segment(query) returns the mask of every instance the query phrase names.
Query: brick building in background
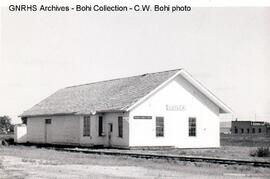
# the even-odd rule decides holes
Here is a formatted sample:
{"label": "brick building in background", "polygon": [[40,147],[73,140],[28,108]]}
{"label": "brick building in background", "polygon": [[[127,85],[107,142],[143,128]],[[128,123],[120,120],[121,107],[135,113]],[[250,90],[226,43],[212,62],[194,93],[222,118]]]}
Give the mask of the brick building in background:
{"label": "brick building in background", "polygon": [[263,136],[266,135],[270,135],[270,124],[266,122],[262,121],[232,121],[231,126],[231,134],[238,135],[259,135]]}

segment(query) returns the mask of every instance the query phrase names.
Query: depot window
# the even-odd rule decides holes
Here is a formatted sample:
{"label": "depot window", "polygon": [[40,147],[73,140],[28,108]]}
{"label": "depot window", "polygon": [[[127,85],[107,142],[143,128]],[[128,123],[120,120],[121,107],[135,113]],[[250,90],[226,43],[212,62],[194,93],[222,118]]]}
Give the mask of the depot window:
{"label": "depot window", "polygon": [[90,136],[90,116],[84,116],[83,129],[83,136]]}
{"label": "depot window", "polygon": [[189,136],[196,136],[196,118],[194,117],[189,117]]}
{"label": "depot window", "polygon": [[164,117],[156,117],[156,137],[164,137]]}
{"label": "depot window", "polygon": [[121,137],[122,139],[123,135],[123,118],[124,117],[120,116],[118,118],[118,137]]}
{"label": "depot window", "polygon": [[51,119],[45,119],[45,124],[51,124]]}
{"label": "depot window", "polygon": [[98,121],[98,135],[101,136],[103,135],[103,116],[99,116]]}

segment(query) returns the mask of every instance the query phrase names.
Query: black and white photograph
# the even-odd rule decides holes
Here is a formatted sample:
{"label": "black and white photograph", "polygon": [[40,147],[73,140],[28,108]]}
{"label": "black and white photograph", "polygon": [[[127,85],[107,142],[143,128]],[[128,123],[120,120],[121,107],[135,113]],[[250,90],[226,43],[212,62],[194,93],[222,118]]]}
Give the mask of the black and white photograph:
{"label": "black and white photograph", "polygon": [[231,3],[204,0],[199,4],[196,0],[174,2],[132,1],[58,1],[4,1],[0,9],[0,179],[48,179],[79,178],[102,179],[154,179],[158,178],[167,179],[185,178],[190,179],[215,179],[270,178],[270,4],[262,0],[255,4],[238,1]]}

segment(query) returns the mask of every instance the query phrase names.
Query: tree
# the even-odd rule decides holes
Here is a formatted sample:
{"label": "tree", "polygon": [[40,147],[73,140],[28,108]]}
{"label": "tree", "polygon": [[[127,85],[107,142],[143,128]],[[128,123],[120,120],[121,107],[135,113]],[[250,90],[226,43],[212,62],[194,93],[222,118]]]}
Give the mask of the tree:
{"label": "tree", "polygon": [[13,132],[14,130],[14,125],[11,124],[11,118],[8,116],[0,116],[0,133],[4,133]]}

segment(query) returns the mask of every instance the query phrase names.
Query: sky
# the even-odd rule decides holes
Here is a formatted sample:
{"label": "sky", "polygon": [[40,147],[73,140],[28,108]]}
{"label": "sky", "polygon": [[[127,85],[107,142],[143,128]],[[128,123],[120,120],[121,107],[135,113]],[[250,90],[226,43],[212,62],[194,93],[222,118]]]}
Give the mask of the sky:
{"label": "sky", "polygon": [[7,8],[1,7],[0,66],[0,116],[5,115],[12,117],[14,123],[21,122],[17,116],[53,93],[59,89],[69,86],[116,78],[180,68],[184,68],[233,110],[239,119],[264,120],[270,120],[270,9],[258,7],[232,8],[192,8],[192,12],[178,13],[159,13],[155,12],[147,13],[110,13],[70,12],[66,13],[52,12],[9,12]]}

